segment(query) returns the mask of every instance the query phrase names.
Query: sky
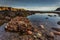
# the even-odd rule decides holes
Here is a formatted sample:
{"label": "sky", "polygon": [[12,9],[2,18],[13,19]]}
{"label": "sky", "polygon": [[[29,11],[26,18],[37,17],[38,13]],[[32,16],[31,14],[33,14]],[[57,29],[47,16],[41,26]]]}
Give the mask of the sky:
{"label": "sky", "polygon": [[18,8],[24,8],[30,10],[38,10],[45,11],[48,10],[46,11],[51,10],[49,11],[54,10],[59,7],[60,7],[60,0],[0,0],[0,6],[6,6]]}

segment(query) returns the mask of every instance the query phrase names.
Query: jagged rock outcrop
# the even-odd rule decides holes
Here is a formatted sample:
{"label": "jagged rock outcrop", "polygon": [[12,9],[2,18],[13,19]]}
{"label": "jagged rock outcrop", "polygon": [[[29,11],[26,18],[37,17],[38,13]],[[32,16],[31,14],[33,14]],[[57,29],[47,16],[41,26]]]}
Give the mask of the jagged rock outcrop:
{"label": "jagged rock outcrop", "polygon": [[5,26],[6,31],[11,32],[15,32],[19,33],[20,37],[18,38],[21,40],[54,40],[54,36],[53,32],[51,32],[46,29],[45,28],[43,25],[40,25],[39,28],[37,26],[33,25],[32,24],[26,17],[16,17],[12,19],[11,20],[8,24],[7,22],[7,26]]}

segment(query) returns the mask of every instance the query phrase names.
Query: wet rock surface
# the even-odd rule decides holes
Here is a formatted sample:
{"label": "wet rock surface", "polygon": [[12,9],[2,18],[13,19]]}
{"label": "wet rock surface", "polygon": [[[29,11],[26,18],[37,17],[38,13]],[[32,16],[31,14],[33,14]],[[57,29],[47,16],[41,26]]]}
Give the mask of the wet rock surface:
{"label": "wet rock surface", "polygon": [[12,39],[18,40],[18,38],[16,37],[20,36],[16,33],[14,33],[6,32],[4,28],[6,25],[6,23],[0,27],[0,40],[14,40]]}
{"label": "wet rock surface", "polygon": [[[54,40],[54,35],[53,32],[51,32],[46,29],[45,28],[43,25],[41,25],[38,27],[36,25],[32,25],[32,23],[26,18],[25,17],[17,17],[11,20],[9,23],[7,23],[7,26],[5,26],[5,30],[7,30],[5,31],[6,33],[8,33],[8,34],[6,34],[4,33],[4,35],[5,35],[10,38],[7,38],[6,40],[10,39],[9,40]],[[6,31],[7,31],[7,32]]]}

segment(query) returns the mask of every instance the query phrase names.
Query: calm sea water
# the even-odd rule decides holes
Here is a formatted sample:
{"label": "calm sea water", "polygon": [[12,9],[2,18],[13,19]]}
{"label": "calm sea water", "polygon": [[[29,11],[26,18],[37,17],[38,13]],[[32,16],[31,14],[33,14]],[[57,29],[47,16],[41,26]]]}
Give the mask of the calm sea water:
{"label": "calm sea water", "polygon": [[55,14],[51,13],[53,14],[49,14],[45,13],[47,14],[37,14],[28,16],[27,18],[29,18],[29,19],[33,24],[37,25],[41,25],[42,24],[46,26],[51,27],[60,28],[60,25],[56,23],[60,21],[60,16],[57,14]]}

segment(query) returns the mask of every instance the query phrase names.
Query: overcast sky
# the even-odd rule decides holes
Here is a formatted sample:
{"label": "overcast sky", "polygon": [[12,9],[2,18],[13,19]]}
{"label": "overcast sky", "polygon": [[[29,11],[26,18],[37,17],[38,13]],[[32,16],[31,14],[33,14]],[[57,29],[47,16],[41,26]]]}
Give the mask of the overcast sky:
{"label": "overcast sky", "polygon": [[60,7],[60,0],[0,0],[0,6],[7,6],[19,8],[25,8],[31,10],[54,10],[59,7]]}

